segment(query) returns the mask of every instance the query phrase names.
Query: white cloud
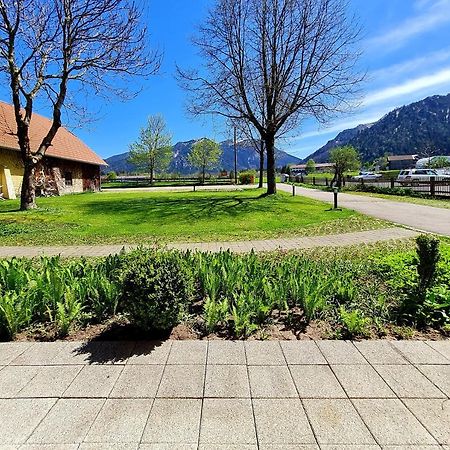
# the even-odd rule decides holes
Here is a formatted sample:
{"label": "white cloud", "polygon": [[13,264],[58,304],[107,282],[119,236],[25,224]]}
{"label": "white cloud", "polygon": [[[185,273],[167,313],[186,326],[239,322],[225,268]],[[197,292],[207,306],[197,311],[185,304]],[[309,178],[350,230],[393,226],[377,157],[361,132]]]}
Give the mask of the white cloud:
{"label": "white cloud", "polygon": [[450,48],[448,48],[432,52],[426,55],[386,67],[372,71],[369,75],[369,80],[375,82],[379,81],[383,82],[387,79],[393,80],[392,79],[403,75],[407,73],[412,73],[422,71],[425,69],[429,70],[433,67],[438,66],[443,63],[447,63],[450,59]]}
{"label": "white cloud", "polygon": [[368,94],[363,101],[363,106],[369,106],[373,104],[384,102],[384,101],[414,93],[428,88],[435,87],[446,84],[450,84],[450,66],[449,68],[445,68],[433,74],[428,75],[409,80],[401,84],[376,91]]}
{"label": "white cloud", "polygon": [[394,29],[386,31],[381,34],[370,39],[366,43],[368,47],[375,48],[379,51],[383,49],[388,50],[400,47],[403,43],[416,36],[438,28],[438,27],[450,22],[450,0],[440,0],[435,2],[425,1],[420,1],[416,3],[421,12],[415,16],[406,20],[400,24],[396,25]]}

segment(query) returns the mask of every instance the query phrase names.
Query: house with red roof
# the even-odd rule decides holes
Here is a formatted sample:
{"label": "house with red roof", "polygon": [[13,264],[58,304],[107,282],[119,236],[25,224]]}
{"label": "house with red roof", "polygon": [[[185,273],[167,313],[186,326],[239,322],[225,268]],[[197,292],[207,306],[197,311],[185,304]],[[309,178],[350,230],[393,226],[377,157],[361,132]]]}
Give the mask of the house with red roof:
{"label": "house with red roof", "polygon": [[[36,189],[38,195],[59,195],[100,190],[100,167],[108,164],[85,144],[66,128],[61,127],[58,131],[41,164],[36,169]],[[4,198],[14,198],[20,194],[23,175],[23,165],[16,133],[17,128],[15,119],[13,106],[0,101],[0,180],[1,192]],[[30,141],[32,149],[37,149],[42,139],[48,131],[51,125],[50,120],[34,112],[30,124]]]}

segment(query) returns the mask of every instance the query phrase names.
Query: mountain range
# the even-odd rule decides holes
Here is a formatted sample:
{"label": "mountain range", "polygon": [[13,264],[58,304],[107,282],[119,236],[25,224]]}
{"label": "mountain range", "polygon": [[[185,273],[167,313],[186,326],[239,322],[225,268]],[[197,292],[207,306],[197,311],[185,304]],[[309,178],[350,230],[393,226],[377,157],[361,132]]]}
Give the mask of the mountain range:
{"label": "mountain range", "polygon": [[338,146],[347,145],[352,145],[359,151],[362,161],[371,161],[386,154],[390,155],[417,154],[427,156],[430,151],[434,154],[445,155],[450,155],[450,94],[443,96],[438,95],[429,97],[422,100],[396,109],[387,114],[375,123],[359,125],[355,128],[344,130],[322,147],[304,159],[304,163],[311,158],[318,163],[328,161],[330,150]]}
{"label": "mountain range", "polygon": [[[169,173],[191,174],[197,172],[197,169],[192,167],[188,161],[188,154],[197,140],[192,140],[185,142],[179,142],[174,145],[173,150],[173,157],[168,170]],[[259,168],[259,156],[250,141],[240,141],[237,147],[237,160],[238,170],[256,169]],[[105,159],[109,166],[107,170],[119,173],[132,173],[136,171],[136,167],[128,162],[128,152],[120,154]],[[234,148],[232,140],[227,140],[220,143],[222,150],[222,157],[217,169],[223,169],[229,171],[234,170]],[[277,150],[276,155],[277,166],[279,167],[290,164],[298,164],[301,160],[298,158],[280,150]]]}

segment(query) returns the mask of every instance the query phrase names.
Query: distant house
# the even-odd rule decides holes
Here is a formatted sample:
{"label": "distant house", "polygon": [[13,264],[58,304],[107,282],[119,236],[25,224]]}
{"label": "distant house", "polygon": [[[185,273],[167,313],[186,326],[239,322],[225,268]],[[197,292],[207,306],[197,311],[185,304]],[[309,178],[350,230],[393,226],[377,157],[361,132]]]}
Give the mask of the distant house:
{"label": "distant house", "polygon": [[[333,171],[334,169],[334,164],[332,163],[316,163],[315,166],[315,170],[318,172],[326,172]],[[296,165],[293,165],[289,166],[292,175],[303,174],[307,172],[306,168],[306,164],[300,164]]]}
{"label": "distant house", "polygon": [[396,155],[387,157],[388,165],[389,170],[401,170],[405,169],[414,168],[417,160],[419,159],[418,155]]}
{"label": "distant house", "polygon": [[[41,164],[36,169],[36,186],[38,194],[45,192],[59,195],[100,189],[100,167],[107,164],[86,145],[73,134],[62,126],[58,131]],[[0,101],[0,180],[1,192],[5,198],[14,198],[20,193],[23,176],[23,165],[20,150],[15,132],[17,128],[13,106]],[[42,139],[48,131],[51,125],[50,120],[34,112],[30,126],[31,149],[37,149]]]}

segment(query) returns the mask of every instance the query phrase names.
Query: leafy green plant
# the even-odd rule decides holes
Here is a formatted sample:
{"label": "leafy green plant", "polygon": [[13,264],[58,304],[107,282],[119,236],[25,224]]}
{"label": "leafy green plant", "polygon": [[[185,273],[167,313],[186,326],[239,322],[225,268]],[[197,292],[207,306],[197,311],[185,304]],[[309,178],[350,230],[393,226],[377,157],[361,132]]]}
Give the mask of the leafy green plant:
{"label": "leafy green plant", "polygon": [[356,309],[349,311],[342,305],[339,309],[339,314],[340,320],[343,326],[345,333],[350,337],[364,336],[365,337],[370,336],[371,319],[365,316],[360,310]]}
{"label": "leafy green plant", "polygon": [[213,300],[209,297],[207,297],[204,303],[204,317],[206,328],[209,333],[215,331],[218,326],[225,323],[227,319],[229,312],[229,304],[228,299],[224,298],[225,299],[219,301]]}
{"label": "leafy green plant", "polygon": [[419,291],[424,292],[427,288],[431,287],[435,278],[438,264],[440,258],[439,245],[440,241],[436,237],[428,235],[421,235],[416,238],[417,248],[417,270],[419,277]]}
{"label": "leafy green plant", "polygon": [[77,319],[79,319],[83,308],[80,299],[80,287],[77,288],[67,288],[63,296],[62,300],[58,301],[56,305],[56,309],[55,322],[61,336],[65,336],[68,334],[71,327]]}

